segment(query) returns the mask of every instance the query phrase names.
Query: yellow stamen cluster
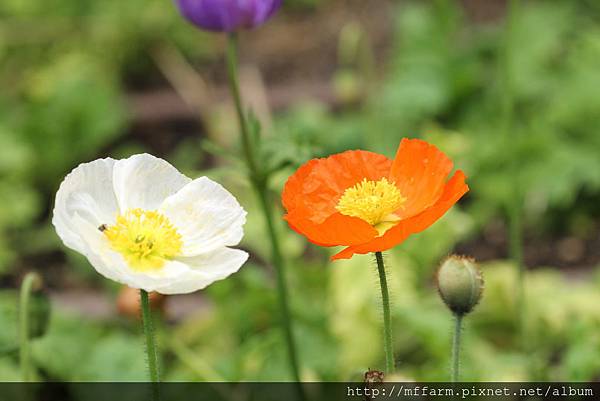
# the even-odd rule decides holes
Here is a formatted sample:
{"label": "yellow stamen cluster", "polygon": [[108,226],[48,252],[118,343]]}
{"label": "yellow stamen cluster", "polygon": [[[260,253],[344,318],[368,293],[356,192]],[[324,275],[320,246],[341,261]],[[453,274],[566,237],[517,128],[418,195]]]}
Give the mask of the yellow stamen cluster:
{"label": "yellow stamen cluster", "polygon": [[394,183],[389,182],[386,178],[375,181],[365,179],[352,187],[345,190],[336,207],[339,212],[345,215],[359,218],[365,221],[374,227],[381,235],[395,224],[400,219],[393,213],[401,208],[406,200]]}
{"label": "yellow stamen cluster", "polygon": [[108,226],[102,231],[108,240],[112,249],[122,254],[132,269],[138,271],[148,271],[161,269],[166,260],[172,259],[181,253],[183,243],[180,235],[167,217],[155,211],[148,211],[137,208],[131,209],[116,218],[116,225]]}

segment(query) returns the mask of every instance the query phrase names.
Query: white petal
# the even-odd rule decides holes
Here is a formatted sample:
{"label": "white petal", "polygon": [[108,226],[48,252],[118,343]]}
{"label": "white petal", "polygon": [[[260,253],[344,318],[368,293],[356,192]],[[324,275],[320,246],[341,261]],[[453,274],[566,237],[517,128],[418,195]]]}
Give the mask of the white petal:
{"label": "white petal", "polygon": [[79,225],[74,222],[74,216],[78,215],[82,219],[96,228],[102,224],[109,224],[113,223],[118,212],[118,207],[113,188],[113,168],[115,160],[108,158],[78,165],[63,181],[56,195],[52,221],[59,236],[67,247],[83,253],[85,248],[79,232]]}
{"label": "white petal", "polygon": [[76,216],[75,219],[81,226],[82,241],[84,241],[85,255],[96,271],[105,277],[112,280],[136,289],[143,289],[147,291],[155,291],[157,287],[179,280],[190,271],[190,267],[184,263],[178,262],[167,262],[163,268],[159,270],[148,272],[137,272],[131,269],[121,254],[111,249],[109,243],[104,235],[94,227]]}
{"label": "white petal", "polygon": [[115,162],[113,177],[114,189],[120,209],[122,213],[133,208],[139,208],[147,210],[156,210],[166,198],[175,193],[191,181],[191,180],[166,161],[147,154],[140,154]]}
{"label": "white petal", "polygon": [[249,256],[247,252],[241,250],[228,248],[221,248],[210,253],[188,258],[180,258],[168,264],[184,264],[188,266],[189,270],[183,274],[176,280],[170,280],[170,282],[163,282],[163,285],[155,287],[155,291],[164,294],[181,294],[188,293],[202,289],[215,282],[221,280],[238,271],[247,260]]}
{"label": "white petal", "polygon": [[222,248],[203,255],[192,257],[184,257],[168,262],[159,270],[148,272],[137,272],[131,269],[121,255],[111,249],[108,242],[102,233],[95,227],[77,216],[73,218],[81,228],[81,237],[84,242],[84,254],[97,272],[107,278],[136,289],[143,289],[149,292],[156,291],[163,294],[180,294],[189,293],[201,289],[238,271],[248,258],[248,253],[239,249]]}
{"label": "white petal", "polygon": [[183,247],[182,252],[183,256],[192,256],[210,252],[221,247],[238,245],[243,235],[243,226],[246,220],[246,212],[237,201],[234,196],[219,184],[205,177],[201,177],[189,183],[175,194],[166,199],[160,208],[161,212],[166,215],[182,237],[183,241]]}
{"label": "white petal", "polygon": [[105,236],[95,227],[82,219],[77,214],[73,220],[78,225],[83,245],[83,253],[87,258],[97,272],[109,279],[125,284],[124,274],[127,267],[123,258],[117,253],[111,250]]}

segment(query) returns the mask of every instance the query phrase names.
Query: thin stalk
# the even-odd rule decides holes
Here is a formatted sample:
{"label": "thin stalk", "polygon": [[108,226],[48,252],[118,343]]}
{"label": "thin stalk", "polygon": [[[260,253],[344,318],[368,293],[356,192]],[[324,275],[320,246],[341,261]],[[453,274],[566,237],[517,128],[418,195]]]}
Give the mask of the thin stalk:
{"label": "thin stalk", "polygon": [[382,252],[377,252],[375,253],[379,276],[381,290],[383,314],[384,326],[384,350],[386,362],[386,373],[388,374],[392,373],[395,369],[392,341],[392,330],[389,295],[385,267]]}
{"label": "thin stalk", "polygon": [[35,273],[27,273],[21,285],[19,303],[19,339],[20,347],[19,351],[22,380],[25,382],[32,380],[32,373],[33,371],[31,362],[30,349],[29,300],[30,301],[32,291],[36,289],[36,287],[40,285],[41,281],[40,277]]}
{"label": "thin stalk", "polygon": [[459,373],[460,366],[460,355],[461,339],[462,325],[463,315],[455,315],[455,324],[453,340],[452,353],[451,379],[452,383],[459,382],[460,372]]}
{"label": "thin stalk", "polygon": [[259,169],[254,152],[254,148],[249,127],[246,118],[243,107],[242,102],[239,84],[238,71],[238,39],[236,33],[231,33],[228,38],[227,57],[227,67],[229,83],[229,88],[234,100],[237,116],[241,131],[242,146],[246,162],[251,175],[251,179],[255,181],[259,179]]}
{"label": "thin stalk", "polygon": [[[252,185],[256,193],[263,216],[267,227],[268,235],[271,245],[272,259],[271,261],[276,271],[276,278],[279,306],[282,324],[291,372],[295,381],[300,383],[300,373],[293,332],[288,297],[288,292],[285,273],[285,266],[273,216],[273,202],[269,201],[268,196],[269,192],[265,176],[255,153],[254,144],[242,104],[242,100],[240,92],[237,68],[238,62],[238,50],[237,35],[233,32],[228,39],[227,66],[230,90],[234,101],[242,136],[242,146]],[[303,387],[299,384],[298,389],[300,398],[304,399]]]}
{"label": "thin stalk", "polygon": [[158,362],[158,358],[156,348],[156,343],[151,311],[148,292],[144,290],[140,289],[140,294],[142,317],[143,330],[145,335],[146,349],[148,367],[150,379],[153,384],[153,392],[155,399],[157,398],[159,377]]}

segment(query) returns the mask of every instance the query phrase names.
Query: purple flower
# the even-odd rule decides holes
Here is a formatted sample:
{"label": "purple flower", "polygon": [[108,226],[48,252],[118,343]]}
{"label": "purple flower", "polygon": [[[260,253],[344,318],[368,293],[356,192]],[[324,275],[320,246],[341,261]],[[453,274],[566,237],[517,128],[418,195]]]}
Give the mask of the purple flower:
{"label": "purple flower", "polygon": [[242,29],[250,29],[262,24],[273,14],[279,9],[283,0],[174,0],[185,18],[202,29],[213,31],[232,32]]}

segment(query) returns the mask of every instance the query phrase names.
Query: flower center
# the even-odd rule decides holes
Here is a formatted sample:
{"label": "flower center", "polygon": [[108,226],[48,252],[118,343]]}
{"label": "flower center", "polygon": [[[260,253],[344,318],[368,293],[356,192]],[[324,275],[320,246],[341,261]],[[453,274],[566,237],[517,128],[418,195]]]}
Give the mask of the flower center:
{"label": "flower center", "polygon": [[395,185],[389,182],[385,177],[378,181],[374,181],[365,179],[352,187],[346,189],[339,201],[336,208],[340,213],[348,216],[357,217],[367,222],[377,230],[380,236],[397,223],[401,219],[393,213],[402,207],[406,199]]}
{"label": "flower center", "polygon": [[166,260],[170,260],[181,253],[183,243],[180,235],[167,217],[155,211],[148,211],[137,208],[131,209],[116,218],[116,225],[108,226],[103,225],[100,229],[108,240],[112,249],[122,254],[132,269],[138,271],[148,271],[161,269]]}

